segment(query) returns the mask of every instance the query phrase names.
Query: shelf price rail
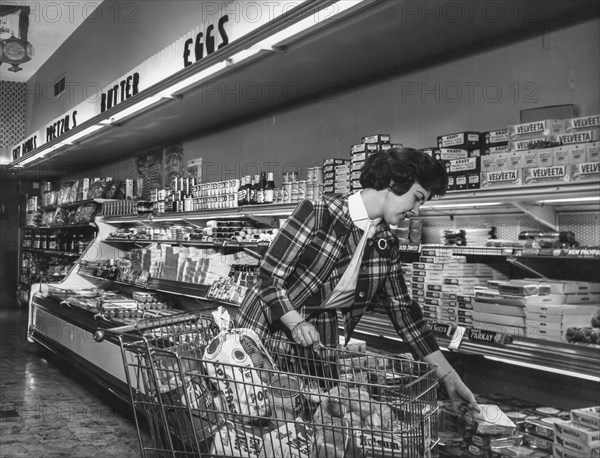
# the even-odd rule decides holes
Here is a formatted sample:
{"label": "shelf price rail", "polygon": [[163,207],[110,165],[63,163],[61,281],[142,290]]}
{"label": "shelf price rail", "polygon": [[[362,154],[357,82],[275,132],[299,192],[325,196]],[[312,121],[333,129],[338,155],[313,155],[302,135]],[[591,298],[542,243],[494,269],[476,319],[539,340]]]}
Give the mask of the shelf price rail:
{"label": "shelf price rail", "polygon": [[[349,351],[337,348],[306,349],[288,341],[269,339],[258,346],[247,330],[231,330],[222,334],[211,318],[205,315],[185,313],[178,317],[154,320],[146,325],[104,329],[96,333],[95,338],[100,341],[107,336],[117,339],[120,345],[138,432],[140,427],[140,415],[146,418],[152,440],[144,443],[141,434],[137,434],[143,456],[188,457],[261,457],[284,456],[313,457],[428,457],[435,456],[438,426],[437,383],[434,367],[426,363],[393,356]],[[216,354],[230,355],[228,361],[212,358]]]}

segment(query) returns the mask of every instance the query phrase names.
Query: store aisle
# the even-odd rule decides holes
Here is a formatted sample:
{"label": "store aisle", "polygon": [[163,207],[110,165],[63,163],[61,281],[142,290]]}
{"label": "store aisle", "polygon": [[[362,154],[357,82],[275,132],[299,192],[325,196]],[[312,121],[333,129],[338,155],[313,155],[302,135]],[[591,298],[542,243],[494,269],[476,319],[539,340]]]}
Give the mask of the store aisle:
{"label": "store aisle", "polygon": [[141,456],[138,443],[135,424],[129,412],[129,407],[77,374],[71,373],[68,368],[49,362],[38,351],[38,346],[26,340],[27,313],[25,309],[7,307],[3,300],[4,305],[0,309],[0,458],[49,458],[66,457],[87,458],[106,457],[125,458]]}

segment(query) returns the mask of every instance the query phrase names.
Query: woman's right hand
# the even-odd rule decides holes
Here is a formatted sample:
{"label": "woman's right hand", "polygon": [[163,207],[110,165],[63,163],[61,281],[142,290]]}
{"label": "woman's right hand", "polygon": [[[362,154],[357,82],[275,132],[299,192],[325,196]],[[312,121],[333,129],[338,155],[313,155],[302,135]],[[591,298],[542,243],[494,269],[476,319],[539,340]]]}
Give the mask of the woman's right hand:
{"label": "woman's right hand", "polygon": [[291,329],[293,341],[297,344],[306,347],[312,346],[315,350],[321,346],[320,337],[319,333],[313,325],[305,321],[301,321],[293,326]]}

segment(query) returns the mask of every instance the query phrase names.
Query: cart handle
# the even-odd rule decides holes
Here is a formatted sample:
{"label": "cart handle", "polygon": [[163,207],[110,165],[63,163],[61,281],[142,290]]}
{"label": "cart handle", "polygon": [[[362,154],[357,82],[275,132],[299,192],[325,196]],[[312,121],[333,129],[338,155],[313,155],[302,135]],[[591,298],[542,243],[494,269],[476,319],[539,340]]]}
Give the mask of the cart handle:
{"label": "cart handle", "polygon": [[174,316],[145,320],[136,324],[130,325],[126,325],[104,329],[98,329],[94,332],[93,337],[96,342],[101,342],[105,339],[106,334],[121,335],[132,332],[145,330],[151,328],[175,324],[194,319],[198,319],[198,315],[191,313],[183,313]]}

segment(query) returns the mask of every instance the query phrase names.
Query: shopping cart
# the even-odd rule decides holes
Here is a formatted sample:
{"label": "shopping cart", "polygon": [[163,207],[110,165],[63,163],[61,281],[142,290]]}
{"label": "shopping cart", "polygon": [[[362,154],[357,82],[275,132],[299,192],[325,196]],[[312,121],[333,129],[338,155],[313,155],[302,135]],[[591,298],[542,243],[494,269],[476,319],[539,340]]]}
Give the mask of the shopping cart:
{"label": "shopping cart", "polygon": [[[437,383],[434,367],[426,363],[381,354],[363,353],[331,348],[307,349],[286,341],[268,340],[260,349],[242,332],[226,343],[211,317],[187,313],[138,325],[104,330],[96,336],[99,341],[106,335],[116,337],[120,343],[142,454],[145,458],[165,457],[354,458],[411,458],[436,456],[438,422]],[[145,443],[139,427],[143,424],[143,416],[153,443]],[[220,352],[227,354],[232,362],[206,357]]]}

